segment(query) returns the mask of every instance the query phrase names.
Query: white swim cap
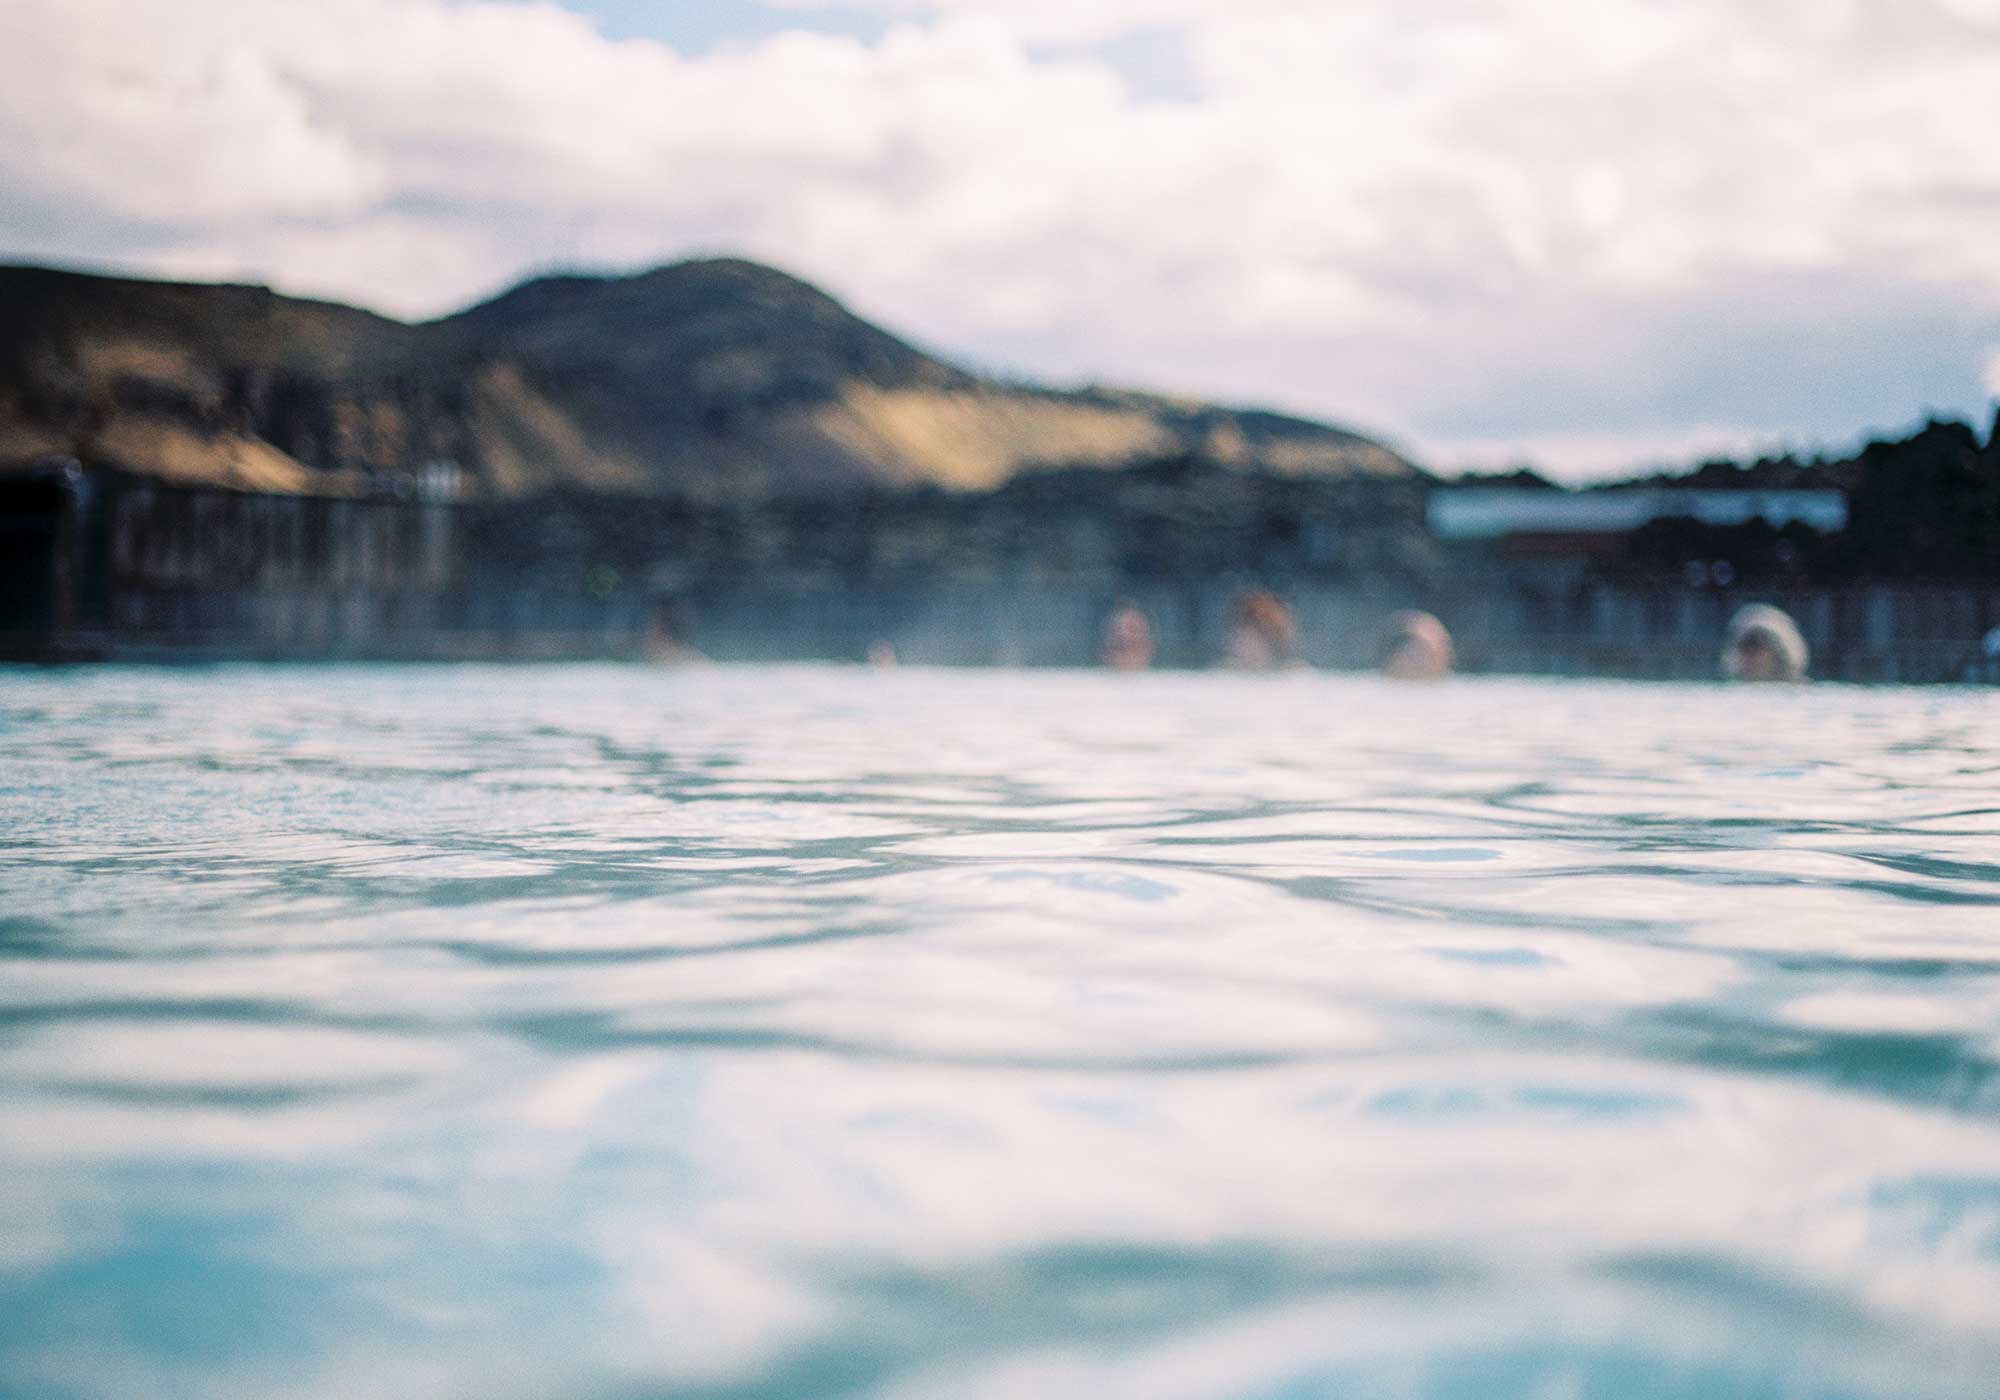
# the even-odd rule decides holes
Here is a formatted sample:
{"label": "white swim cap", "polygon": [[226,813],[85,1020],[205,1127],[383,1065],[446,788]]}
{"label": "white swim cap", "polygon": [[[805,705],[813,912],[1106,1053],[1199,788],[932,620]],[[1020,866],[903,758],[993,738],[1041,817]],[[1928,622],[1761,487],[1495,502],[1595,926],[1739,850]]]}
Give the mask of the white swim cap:
{"label": "white swim cap", "polygon": [[1728,625],[1723,657],[1724,671],[1734,679],[1747,678],[1742,666],[1741,651],[1745,643],[1753,640],[1768,648],[1778,660],[1780,672],[1776,679],[1796,681],[1804,678],[1809,662],[1809,649],[1793,619],[1779,608],[1766,604],[1751,604],[1739,609]]}

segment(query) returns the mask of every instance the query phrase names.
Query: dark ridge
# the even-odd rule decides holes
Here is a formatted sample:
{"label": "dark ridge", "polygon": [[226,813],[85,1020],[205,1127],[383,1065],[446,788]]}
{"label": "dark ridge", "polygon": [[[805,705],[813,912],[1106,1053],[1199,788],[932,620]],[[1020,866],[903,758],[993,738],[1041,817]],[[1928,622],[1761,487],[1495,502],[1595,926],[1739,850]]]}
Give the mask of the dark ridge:
{"label": "dark ridge", "polygon": [[1235,470],[1410,479],[1416,470],[1393,451],[1350,431],[1289,416],[1110,390],[1068,391],[1010,384],[970,373],[859,317],[823,290],[779,270],[739,258],[710,258],[624,275],[566,274],[538,277],[446,318],[412,325],[338,303],[287,296],[262,286],[171,282],[24,266],[0,269],[0,466],[59,453],[180,479],[269,490],[315,490],[416,472],[437,459],[458,463],[478,495],[513,498],[557,491],[754,498],[874,485],[988,489],[1033,466],[1120,467],[1181,452],[1208,451]]}

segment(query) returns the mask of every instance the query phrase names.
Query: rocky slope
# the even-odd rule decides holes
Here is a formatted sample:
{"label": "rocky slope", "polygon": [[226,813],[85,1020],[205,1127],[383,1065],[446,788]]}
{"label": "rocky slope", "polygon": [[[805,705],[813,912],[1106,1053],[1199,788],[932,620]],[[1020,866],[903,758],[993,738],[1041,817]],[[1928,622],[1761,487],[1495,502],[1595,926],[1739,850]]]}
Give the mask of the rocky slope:
{"label": "rocky slope", "polygon": [[1129,392],[1051,390],[986,380],[933,357],[857,317],[825,293],[770,267],[726,259],[676,264],[635,276],[541,278],[441,321],[410,325],[347,306],[281,296],[261,287],[160,283],[26,267],[0,270],[0,466],[57,451],[162,477],[280,491],[351,490],[443,458],[461,465],[478,495],[513,499],[555,489],[750,499],[867,484],[991,488],[1026,468],[1054,464],[1113,467],[1188,451],[1228,465],[1289,474],[1411,476],[1411,464],[1377,442],[1322,423]]}

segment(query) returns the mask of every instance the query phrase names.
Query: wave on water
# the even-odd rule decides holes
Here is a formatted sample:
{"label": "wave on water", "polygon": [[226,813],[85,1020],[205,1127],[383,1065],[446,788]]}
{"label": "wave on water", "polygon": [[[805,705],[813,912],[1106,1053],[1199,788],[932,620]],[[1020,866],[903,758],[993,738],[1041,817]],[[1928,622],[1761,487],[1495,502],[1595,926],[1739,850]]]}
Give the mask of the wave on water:
{"label": "wave on water", "polygon": [[825,1396],[1970,1397],[1990,1394],[2000,1351],[2000,696],[1969,692],[1463,680],[1417,688],[1352,677],[552,666],[0,671],[0,1393],[57,1396]]}

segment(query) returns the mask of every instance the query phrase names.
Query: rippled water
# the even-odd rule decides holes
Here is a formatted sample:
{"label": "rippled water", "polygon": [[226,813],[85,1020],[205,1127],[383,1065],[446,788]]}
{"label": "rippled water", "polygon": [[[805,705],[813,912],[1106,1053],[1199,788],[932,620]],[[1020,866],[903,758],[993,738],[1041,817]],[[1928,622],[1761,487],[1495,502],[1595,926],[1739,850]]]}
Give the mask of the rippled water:
{"label": "rippled water", "polygon": [[0,1391],[10,1396],[765,1397],[1986,1396],[2000,1372],[2000,695],[1468,681],[1406,689],[1363,678],[609,667],[0,672]]}

